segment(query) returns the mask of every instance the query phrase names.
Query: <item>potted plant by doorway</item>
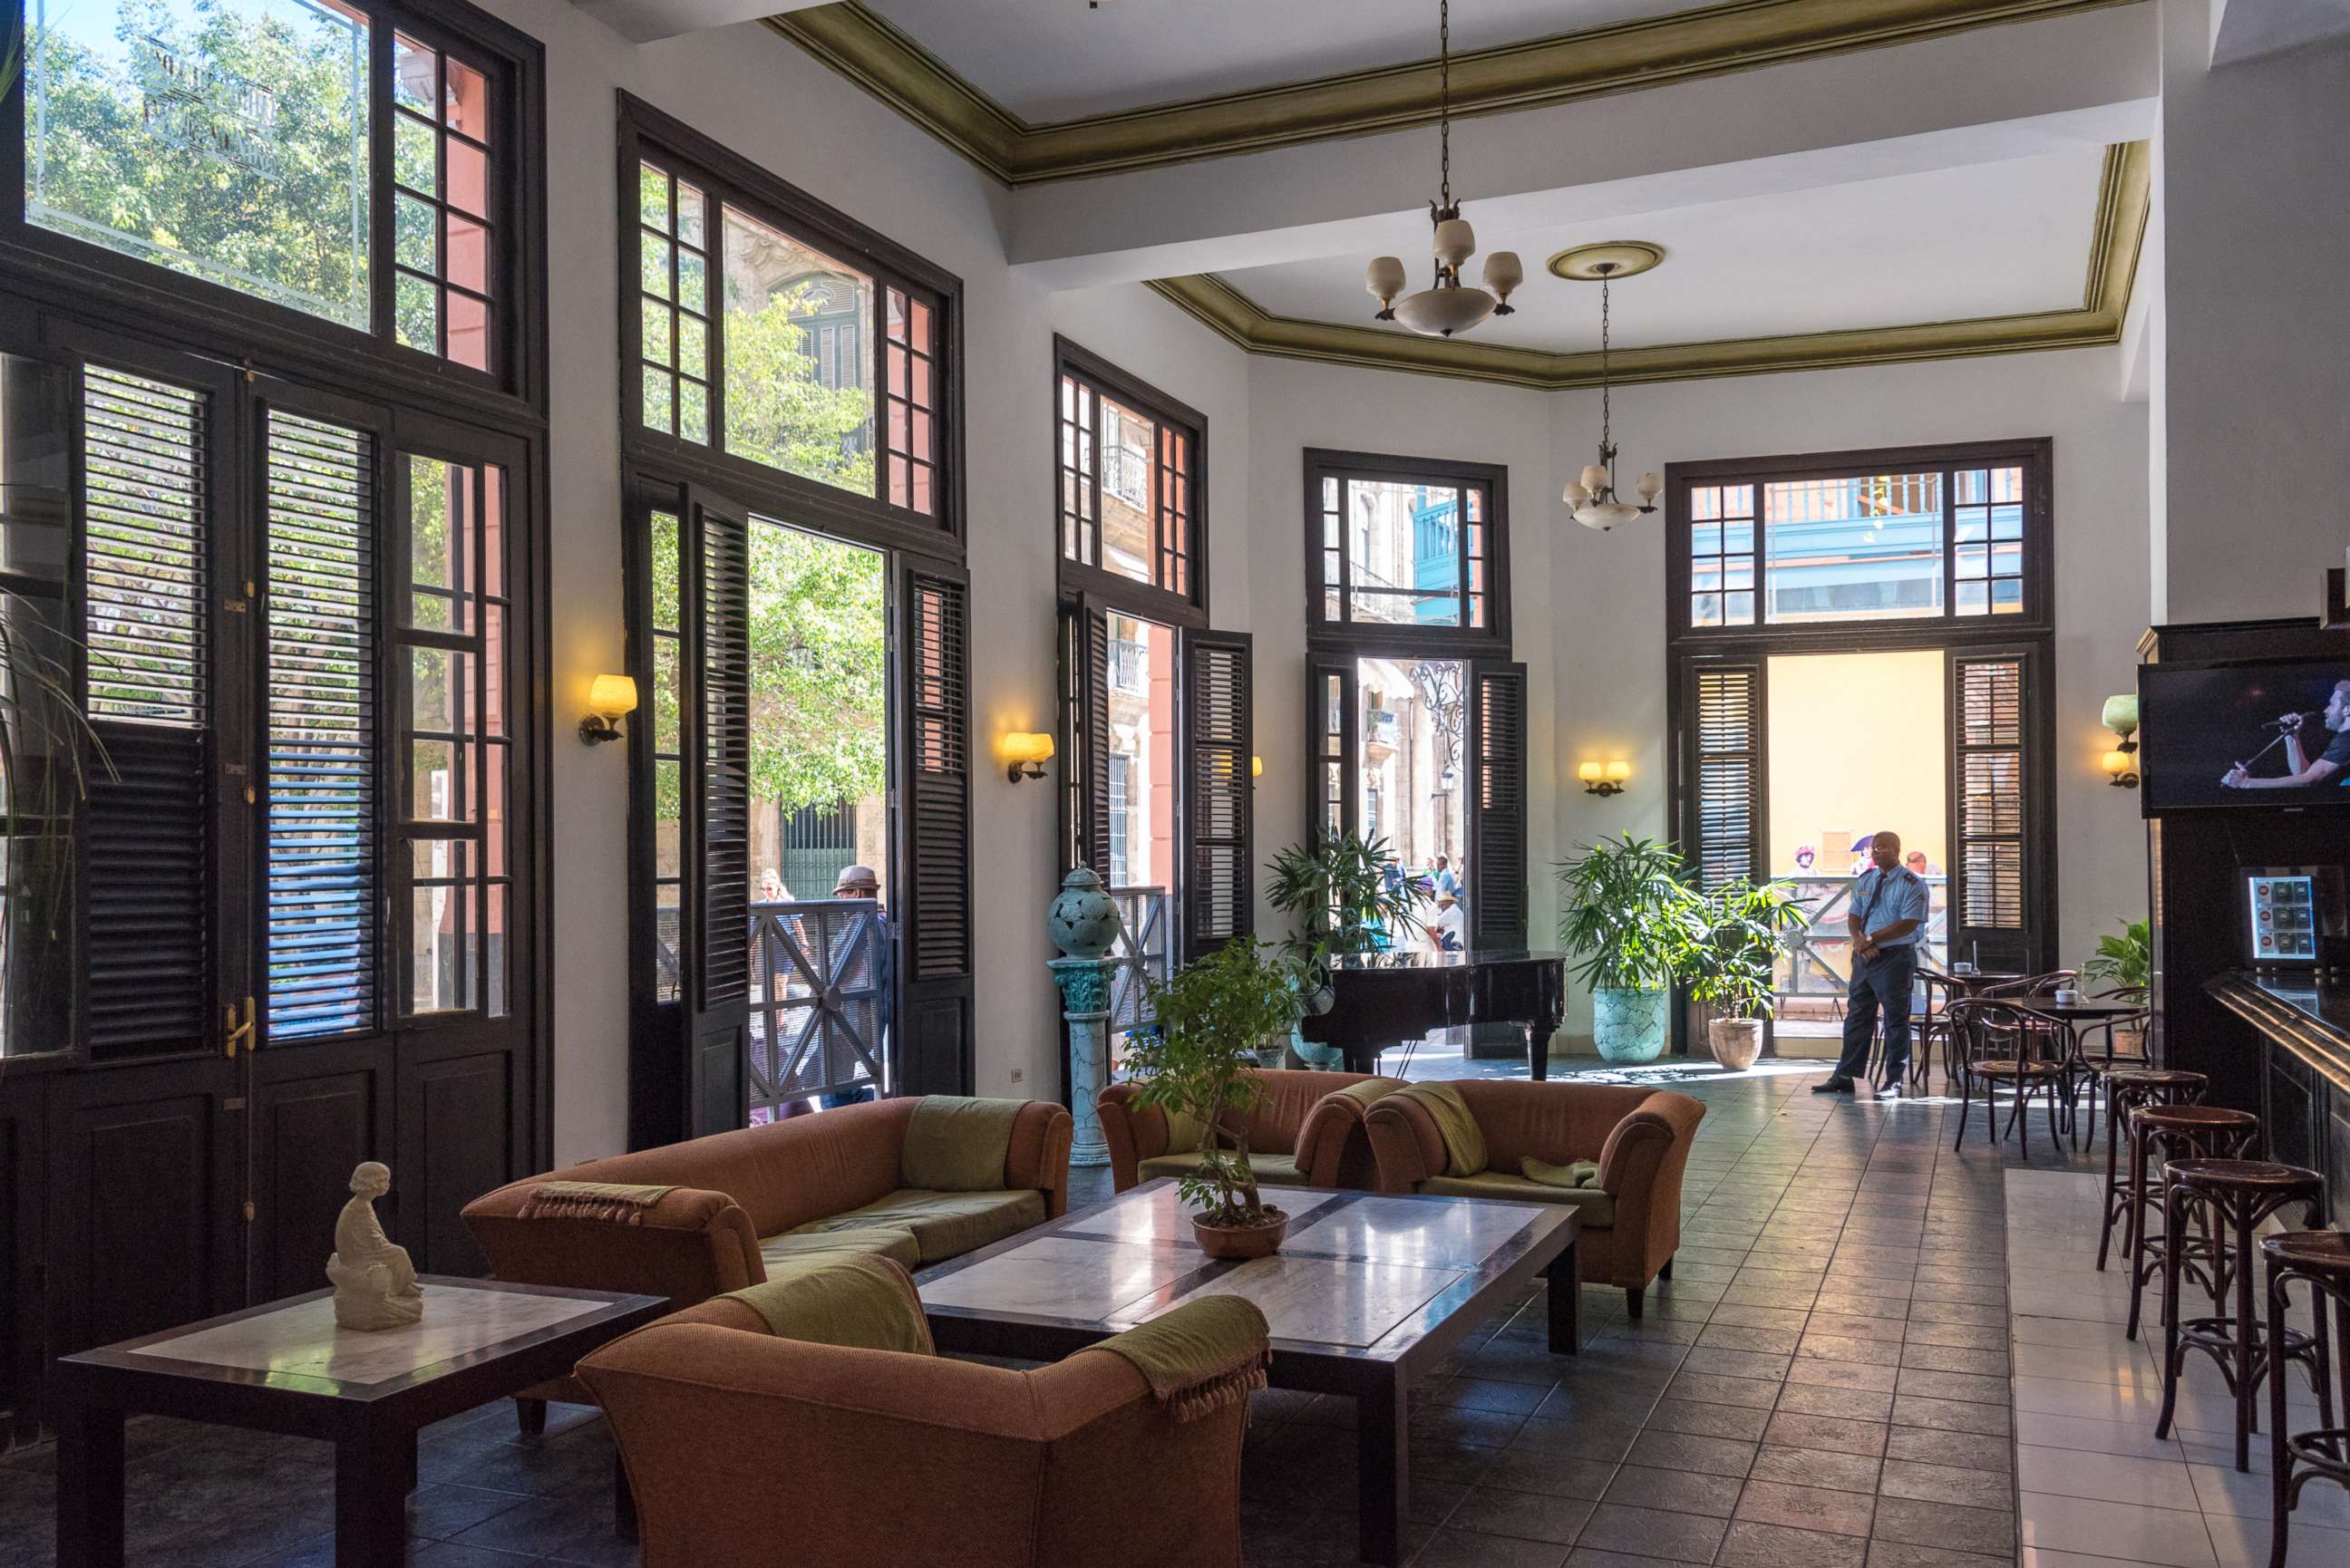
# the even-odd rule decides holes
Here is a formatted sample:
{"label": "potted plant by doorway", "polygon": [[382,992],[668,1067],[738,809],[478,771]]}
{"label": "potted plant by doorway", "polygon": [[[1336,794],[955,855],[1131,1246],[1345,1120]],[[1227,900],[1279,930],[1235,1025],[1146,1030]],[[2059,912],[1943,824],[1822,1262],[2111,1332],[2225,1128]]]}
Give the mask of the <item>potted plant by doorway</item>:
{"label": "potted plant by doorway", "polygon": [[[2151,971],[2150,922],[2145,920],[2125,922],[2120,931],[2099,937],[2097,951],[2080,965],[2079,973],[2081,980],[2100,984],[2109,990],[2136,995],[2142,1001],[2149,992]],[[2143,1050],[2143,1023],[2116,1023],[2113,1029],[2115,1049],[2124,1054],[2135,1054]]]}
{"label": "potted plant by doorway", "polygon": [[1757,883],[1741,877],[1700,896],[1691,939],[1679,964],[1691,999],[1706,1012],[1708,1047],[1719,1065],[1738,1072],[1752,1066],[1762,1047],[1765,1023],[1773,1004],[1775,967],[1786,932],[1805,923],[1809,912],[1785,882]]}
{"label": "potted plant by doorway", "polygon": [[1284,1036],[1298,1016],[1300,984],[1297,962],[1244,937],[1185,967],[1151,992],[1155,1026],[1129,1037],[1127,1064],[1139,1081],[1140,1104],[1189,1118],[1207,1128],[1199,1164],[1177,1183],[1181,1200],[1195,1207],[1194,1234],[1204,1251],[1217,1258],[1262,1258],[1277,1249],[1288,1221],[1284,1211],[1263,1201],[1249,1162],[1245,1113],[1262,1097],[1263,1087],[1252,1072],[1257,1052],[1268,1040]]}
{"label": "potted plant by doorway", "polygon": [[1595,1043],[1602,1057],[1612,1062],[1646,1063],[1661,1054],[1667,1036],[1671,992],[1679,965],[1698,929],[1698,895],[1685,883],[1686,863],[1669,845],[1627,836],[1586,846],[1582,858],[1557,868],[1565,901],[1559,932],[1562,948],[1581,961],[1575,975],[1593,993]]}
{"label": "potted plant by doorway", "polygon": [[[1269,902],[1291,921],[1292,930],[1283,948],[1300,977],[1305,1014],[1327,1012],[1336,999],[1328,981],[1328,959],[1378,951],[1399,940],[1408,941],[1424,929],[1416,912],[1428,897],[1424,884],[1402,872],[1384,839],[1367,840],[1354,832],[1338,832],[1283,849],[1270,864]],[[1344,1063],[1339,1047],[1308,1044],[1300,1038],[1292,1043],[1301,1061],[1315,1067],[1332,1067]]]}

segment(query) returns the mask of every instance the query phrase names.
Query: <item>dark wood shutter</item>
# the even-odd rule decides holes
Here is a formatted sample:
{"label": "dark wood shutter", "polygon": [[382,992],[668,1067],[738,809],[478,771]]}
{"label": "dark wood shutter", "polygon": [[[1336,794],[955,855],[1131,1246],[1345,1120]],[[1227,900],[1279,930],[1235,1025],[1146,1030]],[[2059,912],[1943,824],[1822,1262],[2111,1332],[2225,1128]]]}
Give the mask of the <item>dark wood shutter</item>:
{"label": "dark wood shutter", "polygon": [[2030,883],[2031,791],[2029,745],[2032,730],[2027,655],[2021,651],[1950,655],[1952,858],[1948,920],[1951,956],[1996,971],[2040,969],[2033,913],[2038,905]]}
{"label": "dark wood shutter", "polygon": [[974,1082],[971,849],[971,753],[968,637],[968,578],[960,568],[927,562],[904,567],[899,604],[903,655],[901,772],[908,803],[901,882],[906,893],[898,914],[904,932],[898,1088],[907,1094],[970,1094]]}
{"label": "dark wood shutter", "polygon": [[1710,889],[1737,878],[1761,876],[1764,846],[1764,668],[1760,660],[1729,660],[1701,658],[1690,660],[1684,674],[1684,713],[1689,737],[1683,851],[1695,865],[1700,887]]}
{"label": "dark wood shutter", "polygon": [[1181,929],[1186,962],[1253,933],[1253,826],[1252,639],[1245,633],[1195,631],[1185,634],[1185,797],[1183,807],[1188,916]]}
{"label": "dark wood shutter", "polygon": [[699,691],[691,714],[696,742],[688,774],[693,807],[689,823],[696,879],[691,903],[699,928],[693,932],[687,1038],[688,1111],[693,1137],[739,1127],[745,1116],[749,1014],[749,736],[748,518],[743,509],[697,493],[690,499],[689,546],[694,553],[692,624],[699,639]]}
{"label": "dark wood shutter", "polygon": [[1076,695],[1076,755],[1073,762],[1077,771],[1076,843],[1082,863],[1096,872],[1107,886],[1112,876],[1109,774],[1110,648],[1108,611],[1088,597],[1075,610],[1079,657],[1075,689]]}
{"label": "dark wood shutter", "polygon": [[1469,864],[1465,868],[1469,948],[1486,951],[1521,950],[1527,946],[1528,835],[1526,814],[1526,680],[1523,664],[1478,659],[1471,663],[1467,795]]}
{"label": "dark wood shutter", "polygon": [[1308,834],[1317,841],[1357,830],[1358,807],[1356,788],[1357,708],[1357,661],[1341,655],[1308,655],[1307,720],[1310,760],[1306,784]]}
{"label": "dark wood shutter", "polygon": [[106,757],[89,769],[85,868],[86,1016],[90,1054],[97,1060],[191,1050],[211,1042],[213,992],[213,732],[209,564],[211,556],[210,404],[205,393],[91,365],[84,368],[82,405],[83,649],[88,716]]}

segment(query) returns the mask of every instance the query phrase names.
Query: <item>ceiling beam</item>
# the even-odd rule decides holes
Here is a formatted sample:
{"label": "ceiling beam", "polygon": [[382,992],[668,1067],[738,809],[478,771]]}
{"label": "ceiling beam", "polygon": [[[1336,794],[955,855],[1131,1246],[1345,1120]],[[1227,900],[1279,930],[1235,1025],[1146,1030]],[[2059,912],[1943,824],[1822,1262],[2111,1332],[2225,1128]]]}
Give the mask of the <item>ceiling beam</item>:
{"label": "ceiling beam", "polygon": [[[769,24],[999,179],[1014,185],[1060,181],[1433,124],[1439,116],[1439,71],[1432,59],[1177,103],[1034,125],[997,102],[858,0],[832,5],[785,7]],[[1460,119],[1535,109],[1796,60],[1947,36],[1977,28],[2138,4],[2138,0],[1729,0],[1710,6],[1465,53],[1451,61],[1453,115]],[[600,5],[723,4],[725,0],[588,0]]]}
{"label": "ceiling beam", "polygon": [[2211,0],[2211,64],[2214,68],[2303,48],[2350,40],[2350,0]]}
{"label": "ceiling beam", "polygon": [[[1455,187],[1488,247],[1507,247],[1510,234],[1721,202],[2142,140],[2152,134],[2159,81],[2158,41],[2144,7],[2109,8],[1879,48],[1860,70],[1849,57],[1817,58],[1668,85],[1638,95],[1565,103],[1460,124],[1453,131]],[[1083,181],[1043,183],[1013,192],[1008,251],[1015,266],[1046,289],[1087,287],[1348,254],[1423,254],[1438,153],[1432,129],[1281,148]]]}
{"label": "ceiling beam", "polygon": [[576,8],[633,42],[645,43],[768,18],[780,14],[804,10],[824,0],[573,0]]}
{"label": "ceiling beam", "polygon": [[[2121,342],[2150,210],[2151,161],[2148,142],[2136,141],[2108,149],[2101,182],[2089,264],[2078,308],[1974,319],[1618,349],[1610,358],[1611,379],[1619,384],[1772,373],[2110,345]],[[1425,337],[1401,331],[1274,316],[1212,275],[1152,280],[1150,287],[1232,343],[1252,354],[1556,390],[1599,385],[1602,357],[1596,352],[1561,353],[1468,339]]]}

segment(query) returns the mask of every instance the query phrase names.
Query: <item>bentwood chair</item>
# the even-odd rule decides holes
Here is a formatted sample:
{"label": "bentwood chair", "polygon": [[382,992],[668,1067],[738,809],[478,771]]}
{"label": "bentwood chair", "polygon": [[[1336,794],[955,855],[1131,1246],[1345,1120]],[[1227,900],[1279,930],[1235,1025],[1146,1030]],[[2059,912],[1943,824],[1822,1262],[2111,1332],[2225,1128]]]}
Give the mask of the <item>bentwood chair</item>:
{"label": "bentwood chair", "polygon": [[[1997,1143],[2022,1126],[2021,1146],[2028,1155],[2028,1125],[2022,1115],[2035,1095],[2044,1100],[2052,1145],[2058,1140],[2057,1091],[2063,1076],[2063,1066],[2036,1050],[2041,1032],[2026,1013],[1986,998],[1961,998],[1951,1005],[1951,1064],[1957,1068],[1961,1105],[1954,1148],[1961,1147],[1972,1100],[1979,1085],[1985,1102],[1989,1135]],[[2005,1132],[1997,1125],[1998,1090],[2002,1084],[2011,1091],[2011,1109]]]}

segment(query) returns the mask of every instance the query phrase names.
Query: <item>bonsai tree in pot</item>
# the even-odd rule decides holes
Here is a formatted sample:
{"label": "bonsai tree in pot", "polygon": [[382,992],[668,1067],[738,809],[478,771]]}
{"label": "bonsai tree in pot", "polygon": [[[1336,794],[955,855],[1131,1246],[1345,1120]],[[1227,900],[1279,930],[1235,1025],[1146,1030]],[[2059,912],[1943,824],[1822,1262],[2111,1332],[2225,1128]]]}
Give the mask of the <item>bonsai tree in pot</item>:
{"label": "bonsai tree in pot", "polygon": [[1667,1036],[1672,984],[1700,928],[1699,897],[1685,882],[1686,862],[1669,845],[1627,835],[1586,846],[1582,858],[1557,867],[1564,901],[1559,934],[1562,948],[1582,961],[1575,974],[1593,994],[1595,1042],[1603,1058],[1618,1062],[1648,1062],[1661,1054]]}
{"label": "bonsai tree in pot", "polygon": [[1706,1011],[1708,1045],[1715,1060],[1724,1067],[1741,1071],[1752,1065],[1762,1046],[1764,1023],[1773,1005],[1775,964],[1786,932],[1805,923],[1809,910],[1783,881],[1756,883],[1742,877],[1699,896],[1694,928],[1680,965],[1691,999]]}
{"label": "bonsai tree in pot", "polygon": [[[1343,833],[1282,850],[1271,864],[1270,902],[1292,922],[1284,950],[1295,965],[1304,1000],[1303,1014],[1326,1012],[1334,1001],[1327,981],[1328,959],[1382,950],[1399,936],[1407,940],[1424,929],[1415,911],[1429,898],[1425,884],[1403,875],[1385,839],[1367,840],[1357,834]],[[1304,1061],[1326,1066],[1341,1058],[1337,1048],[1307,1046],[1301,1040],[1296,1045]]]}
{"label": "bonsai tree in pot", "polygon": [[1127,1064],[1139,1083],[1139,1103],[1190,1118],[1208,1129],[1198,1167],[1179,1179],[1179,1196],[1200,1210],[1194,1217],[1195,1236],[1211,1257],[1257,1257],[1274,1251],[1286,1229],[1286,1213],[1263,1201],[1249,1162],[1246,1128],[1238,1115],[1254,1107],[1263,1090],[1252,1073],[1257,1049],[1270,1038],[1284,1037],[1299,1015],[1299,962],[1253,939],[1239,939],[1191,964],[1151,991],[1156,1024],[1129,1037]]}

